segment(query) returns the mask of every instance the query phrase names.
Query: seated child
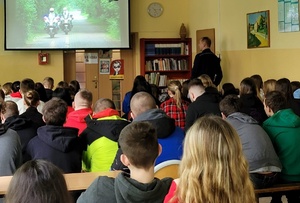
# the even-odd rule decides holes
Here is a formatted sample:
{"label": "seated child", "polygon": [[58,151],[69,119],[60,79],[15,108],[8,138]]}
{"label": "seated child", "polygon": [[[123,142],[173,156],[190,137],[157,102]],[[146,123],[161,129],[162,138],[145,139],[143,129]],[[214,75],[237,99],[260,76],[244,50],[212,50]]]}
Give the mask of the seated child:
{"label": "seated child", "polygon": [[33,160],[27,162],[20,167],[16,172],[13,177],[11,181],[6,195],[5,196],[5,203],[24,203],[28,202],[43,203],[71,203],[72,199],[67,189],[67,186],[63,175],[59,168],[51,163],[44,160]]}
{"label": "seated child", "polygon": [[121,160],[125,166],[127,166],[131,171],[130,176],[125,173],[121,173],[114,179],[106,176],[98,177],[80,197],[77,201],[79,203],[83,202],[86,203],[103,202],[107,203],[122,202],[145,202],[158,203],[162,202],[169,189],[172,179],[170,178],[165,178],[161,180],[154,178],[154,164],[157,157],[161,151],[161,147],[158,143],[156,131],[154,127],[149,122],[134,122],[134,123],[127,125],[121,132],[119,139],[119,144],[123,152],[121,156]]}
{"label": "seated child", "polygon": [[166,197],[164,202],[177,203],[177,202],[192,203],[226,203],[230,202],[239,203],[252,203],[256,202],[253,186],[248,173],[248,164],[243,154],[241,143],[238,135],[231,125],[217,116],[204,116],[197,120],[189,129],[185,138],[183,156],[180,165],[179,173],[180,177],[173,182],[168,195]]}

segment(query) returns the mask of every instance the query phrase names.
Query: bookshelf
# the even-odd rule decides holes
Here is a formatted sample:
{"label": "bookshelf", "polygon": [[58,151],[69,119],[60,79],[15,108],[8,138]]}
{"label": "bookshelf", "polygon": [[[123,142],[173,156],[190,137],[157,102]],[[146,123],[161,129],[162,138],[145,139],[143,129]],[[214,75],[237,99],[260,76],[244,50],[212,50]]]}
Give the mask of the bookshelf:
{"label": "bookshelf", "polygon": [[192,45],[191,38],[187,38],[183,40],[179,38],[141,38],[140,41],[140,53],[141,71],[141,75],[145,76],[149,83],[158,85],[160,87],[165,87],[167,84],[167,80],[184,80],[189,79],[191,75],[192,61]]}

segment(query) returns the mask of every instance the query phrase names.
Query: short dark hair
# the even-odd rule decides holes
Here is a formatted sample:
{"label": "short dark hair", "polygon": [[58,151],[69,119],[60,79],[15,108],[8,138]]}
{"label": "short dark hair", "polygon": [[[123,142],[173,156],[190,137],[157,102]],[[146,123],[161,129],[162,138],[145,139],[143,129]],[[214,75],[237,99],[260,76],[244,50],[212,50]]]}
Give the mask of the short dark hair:
{"label": "short dark hair", "polygon": [[19,114],[18,108],[17,104],[13,101],[6,101],[2,103],[1,113],[3,114],[5,118],[11,117],[14,116],[18,116]]}
{"label": "short dark hair", "polygon": [[227,95],[219,104],[220,110],[226,117],[233,113],[241,111],[240,110],[240,100],[238,96],[236,95]]}
{"label": "short dark hair", "polygon": [[93,111],[95,112],[93,113],[97,113],[102,111],[108,108],[115,109],[116,109],[115,106],[115,105],[113,101],[107,98],[101,98],[95,102]]}
{"label": "short dark hair", "polygon": [[211,45],[211,39],[208,37],[202,37],[201,40],[202,42],[206,42],[205,43],[209,48]]}
{"label": "short dark hair", "polygon": [[45,122],[48,125],[63,126],[66,120],[67,110],[67,105],[65,101],[61,99],[57,98],[52,98],[52,99],[45,103],[45,104],[42,111],[43,111],[43,114]]}
{"label": "short dark hair", "polygon": [[204,88],[203,84],[201,80],[197,78],[193,78],[195,79],[191,79],[188,84],[188,89],[189,89],[193,86],[199,86]]}
{"label": "short dark hair", "polygon": [[227,96],[228,95],[233,94],[237,95],[239,94],[239,90],[235,88],[235,86],[231,83],[225,83],[222,85],[223,93],[223,97]]}
{"label": "short dark hair", "polygon": [[126,155],[129,160],[131,164],[138,168],[148,169],[153,166],[155,161],[158,156],[158,143],[156,129],[148,122],[142,121],[140,122],[134,122],[127,126],[121,131],[119,139],[119,144],[122,150],[124,155]]}
{"label": "short dark hair", "polygon": [[9,185],[7,193],[5,196],[5,203],[14,203],[16,202],[21,203],[25,202],[48,203],[71,203],[72,199],[67,189],[67,186],[63,175],[61,171],[58,167],[51,163],[47,161],[43,160],[30,160],[22,165],[16,172],[13,177]]}
{"label": "short dark hair", "polygon": [[69,90],[70,89],[58,87],[52,92],[52,97],[63,99],[67,104],[68,106],[72,106],[72,101],[71,96]]}
{"label": "short dark hair", "polygon": [[19,91],[20,89],[20,81],[14,81],[12,84],[12,90],[14,93]]}
{"label": "short dark hair", "polygon": [[274,113],[278,112],[279,110],[286,109],[287,107],[287,101],[285,96],[282,92],[278,91],[271,91],[265,95],[265,105],[269,107],[273,112]]}
{"label": "short dark hair", "polygon": [[135,116],[137,116],[151,109],[155,109],[156,107],[156,103],[154,97],[150,94],[146,92],[142,91],[140,92],[138,92],[131,98],[130,103],[130,107],[133,114],[135,114]]}
{"label": "short dark hair", "polygon": [[79,94],[82,100],[84,100],[85,105],[88,107],[90,107],[91,106],[93,101],[93,97],[92,92],[89,91],[85,89],[81,90],[80,90],[75,94]]}
{"label": "short dark hair", "polygon": [[20,84],[20,89],[22,93],[24,93],[30,90],[34,90],[34,88],[35,84],[33,80],[29,78],[25,78],[27,79],[23,79]]}

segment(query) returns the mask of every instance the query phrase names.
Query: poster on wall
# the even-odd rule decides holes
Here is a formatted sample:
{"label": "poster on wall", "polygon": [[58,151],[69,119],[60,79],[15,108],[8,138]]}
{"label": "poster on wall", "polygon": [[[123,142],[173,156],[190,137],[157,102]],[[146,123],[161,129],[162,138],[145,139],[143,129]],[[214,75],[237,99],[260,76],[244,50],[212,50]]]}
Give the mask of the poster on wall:
{"label": "poster on wall", "polygon": [[116,59],[118,60],[113,60],[110,65],[110,74],[109,79],[113,79],[120,80],[124,79],[124,60],[122,59]]}
{"label": "poster on wall", "polygon": [[98,53],[85,53],[84,56],[85,60],[85,64],[98,64]]}
{"label": "poster on wall", "polygon": [[110,72],[110,59],[108,58],[104,59],[106,58],[101,58],[99,61],[99,73],[102,74],[109,74]]}
{"label": "poster on wall", "polygon": [[270,47],[270,25],[269,14],[269,10],[265,11],[261,11],[247,14],[247,48],[253,48]]}

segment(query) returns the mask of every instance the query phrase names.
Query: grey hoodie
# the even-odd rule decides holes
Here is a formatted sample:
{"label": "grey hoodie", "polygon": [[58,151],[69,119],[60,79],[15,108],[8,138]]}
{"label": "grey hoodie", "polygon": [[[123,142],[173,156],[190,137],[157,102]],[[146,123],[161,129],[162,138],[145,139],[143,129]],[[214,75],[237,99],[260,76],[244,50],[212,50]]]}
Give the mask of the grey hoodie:
{"label": "grey hoodie", "polygon": [[[271,141],[268,135],[258,123],[256,120],[246,114],[238,112],[236,112],[229,115],[226,120],[234,127],[237,132],[239,136],[241,141],[244,154],[249,164],[249,170],[250,172],[258,169],[264,167],[270,166],[274,166],[280,169],[282,168],[280,161],[275,151]],[[275,172],[280,172],[279,170]]]}
{"label": "grey hoodie", "polygon": [[147,184],[144,184],[137,181],[128,177],[126,173],[121,173],[115,178],[110,178],[106,176],[98,177],[80,197],[78,198],[77,203],[102,203],[132,203],[136,202],[141,203],[159,203],[163,202],[165,195],[168,193],[172,180],[171,178],[165,178],[161,180],[154,178],[152,182]]}

